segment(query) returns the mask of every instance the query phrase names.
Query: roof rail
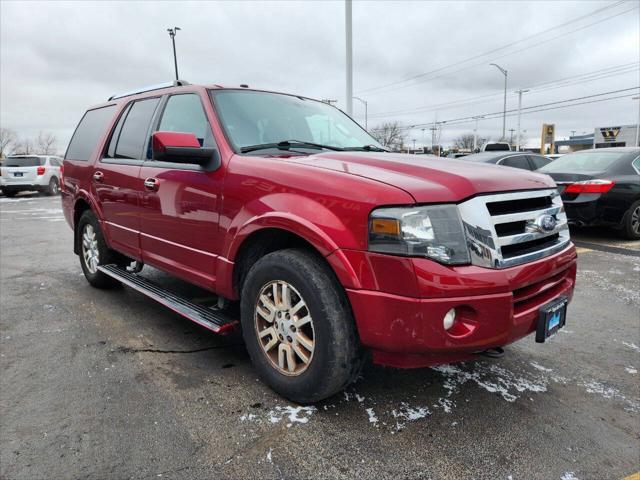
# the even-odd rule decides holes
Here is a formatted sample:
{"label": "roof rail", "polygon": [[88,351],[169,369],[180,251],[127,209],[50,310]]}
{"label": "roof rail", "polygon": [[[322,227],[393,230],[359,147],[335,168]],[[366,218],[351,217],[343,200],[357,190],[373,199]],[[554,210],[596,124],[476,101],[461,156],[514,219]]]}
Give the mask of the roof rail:
{"label": "roof rail", "polygon": [[150,91],[162,89],[171,87],[191,85],[187,81],[183,80],[174,80],[176,81],[158,84],[137,89],[117,94],[115,94],[108,98],[108,101],[138,94]]}

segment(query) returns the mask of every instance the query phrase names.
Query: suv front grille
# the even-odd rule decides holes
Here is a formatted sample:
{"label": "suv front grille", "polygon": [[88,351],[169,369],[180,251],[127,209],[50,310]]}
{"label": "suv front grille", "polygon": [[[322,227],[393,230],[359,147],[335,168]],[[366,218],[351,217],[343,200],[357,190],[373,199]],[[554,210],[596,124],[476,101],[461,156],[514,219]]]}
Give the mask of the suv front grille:
{"label": "suv front grille", "polygon": [[493,268],[504,268],[529,262],[555,253],[567,247],[570,243],[567,219],[561,199],[556,189],[526,191],[478,196],[459,205],[461,215],[473,264]]}

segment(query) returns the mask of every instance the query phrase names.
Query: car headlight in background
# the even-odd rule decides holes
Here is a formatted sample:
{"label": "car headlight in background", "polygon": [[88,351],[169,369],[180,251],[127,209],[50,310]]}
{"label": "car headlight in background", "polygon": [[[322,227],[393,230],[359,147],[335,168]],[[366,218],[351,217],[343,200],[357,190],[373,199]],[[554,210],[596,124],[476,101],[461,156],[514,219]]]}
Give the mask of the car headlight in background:
{"label": "car headlight in background", "polygon": [[436,205],[432,206],[402,207],[379,208],[373,211],[370,216],[369,223],[369,251],[408,256],[420,256],[427,257],[445,264],[461,264],[470,263],[470,257],[466,242],[463,225],[456,205]]}

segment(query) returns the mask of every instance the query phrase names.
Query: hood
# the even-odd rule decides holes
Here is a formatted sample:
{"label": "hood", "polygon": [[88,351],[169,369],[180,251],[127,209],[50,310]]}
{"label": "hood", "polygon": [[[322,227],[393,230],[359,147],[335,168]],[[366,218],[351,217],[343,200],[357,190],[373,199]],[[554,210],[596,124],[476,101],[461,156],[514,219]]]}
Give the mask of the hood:
{"label": "hood", "polygon": [[378,181],[402,189],[408,193],[419,203],[457,202],[476,194],[555,187],[553,180],[546,175],[513,168],[433,156],[370,152],[327,152],[304,157],[291,157],[289,161],[337,171]]}

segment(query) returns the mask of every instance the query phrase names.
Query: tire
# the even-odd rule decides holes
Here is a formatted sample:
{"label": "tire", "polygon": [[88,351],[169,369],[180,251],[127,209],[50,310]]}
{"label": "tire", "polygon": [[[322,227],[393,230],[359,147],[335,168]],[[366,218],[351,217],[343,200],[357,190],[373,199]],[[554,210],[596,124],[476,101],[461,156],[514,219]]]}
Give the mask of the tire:
{"label": "tire", "polygon": [[48,196],[54,196],[58,194],[59,194],[59,183],[57,178],[53,176],[50,180],[48,185],[45,191]]}
{"label": "tire", "polygon": [[[102,289],[109,289],[120,285],[120,282],[98,270],[96,266],[113,263],[121,264],[122,260],[121,255],[108,248],[105,241],[96,216],[91,210],[86,210],[82,215],[77,225],[80,244],[80,261],[83,272],[88,282],[94,287]],[[89,258],[95,258],[95,262],[90,261]],[[84,238],[86,233],[88,238]],[[97,253],[97,258],[93,257]]]}
{"label": "tire", "polygon": [[[243,335],[249,355],[261,379],[275,391],[287,399],[303,404],[312,403],[329,397],[340,391],[355,380],[363,365],[363,356],[350,306],[345,293],[329,267],[322,258],[310,251],[295,249],[287,249],[265,255],[250,269],[243,286],[241,296],[241,319]],[[283,288],[284,284],[288,285],[289,297],[288,307]],[[261,337],[257,331],[264,332],[272,327],[271,332]],[[281,348],[284,364],[279,364]],[[263,297],[271,301],[271,305],[263,302]],[[302,360],[303,356],[307,356],[308,364]],[[292,364],[296,364],[295,371],[291,371]],[[259,307],[265,315],[258,314]],[[275,339],[277,343],[268,349]],[[307,349],[311,342],[314,348]],[[286,353],[291,353],[293,362]],[[304,322],[310,316],[310,322]],[[299,307],[301,300],[304,306]]]}
{"label": "tire", "polygon": [[627,239],[634,240],[640,239],[640,201],[637,201],[632,204],[630,208],[625,214],[622,221],[622,228],[621,232],[623,237]]}

